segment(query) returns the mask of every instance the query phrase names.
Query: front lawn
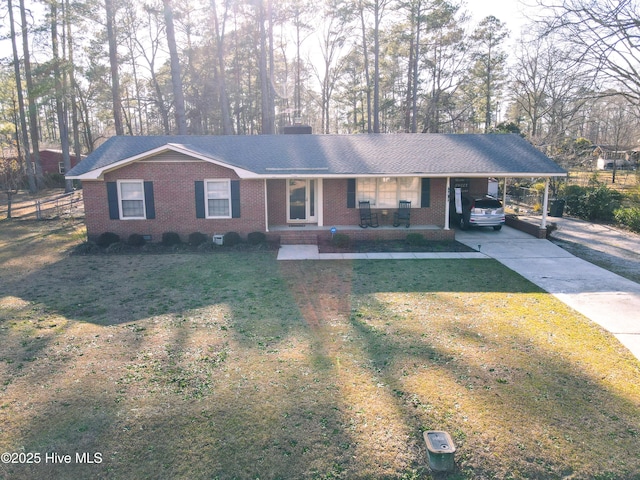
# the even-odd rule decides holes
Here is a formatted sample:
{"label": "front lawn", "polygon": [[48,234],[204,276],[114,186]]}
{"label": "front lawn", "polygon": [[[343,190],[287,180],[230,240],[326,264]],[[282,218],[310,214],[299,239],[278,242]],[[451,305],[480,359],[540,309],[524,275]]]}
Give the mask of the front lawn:
{"label": "front lawn", "polygon": [[[0,452],[14,452],[16,461],[27,460],[26,453],[39,454],[39,464],[0,463],[0,478],[211,479],[371,479],[480,479],[513,478],[640,479],[640,363],[610,335],[518,275],[492,260],[313,261],[277,262],[275,252],[188,253],[159,255],[67,255],[82,238],[80,223],[4,222],[0,222]],[[457,443],[456,472],[431,476],[422,435],[423,430],[447,430]]]}

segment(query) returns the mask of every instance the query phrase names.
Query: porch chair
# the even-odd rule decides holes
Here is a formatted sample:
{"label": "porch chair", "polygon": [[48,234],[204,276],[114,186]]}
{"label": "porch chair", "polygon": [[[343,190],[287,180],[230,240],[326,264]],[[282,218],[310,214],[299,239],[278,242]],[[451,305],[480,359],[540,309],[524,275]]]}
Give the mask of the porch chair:
{"label": "porch chair", "polygon": [[375,228],[379,226],[377,213],[372,213],[371,210],[369,201],[359,201],[359,208],[360,220],[359,227],[364,228],[370,227]]}
{"label": "porch chair", "polygon": [[394,217],[393,226],[397,227],[404,222],[406,228],[409,228],[410,224],[411,201],[401,200],[399,202],[399,209],[394,213]]}

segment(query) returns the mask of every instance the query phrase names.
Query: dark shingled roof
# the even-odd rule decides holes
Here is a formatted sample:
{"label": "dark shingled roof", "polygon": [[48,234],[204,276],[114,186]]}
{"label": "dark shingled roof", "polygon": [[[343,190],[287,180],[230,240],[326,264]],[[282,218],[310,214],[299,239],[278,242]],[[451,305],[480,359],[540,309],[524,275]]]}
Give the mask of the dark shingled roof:
{"label": "dark shingled roof", "polygon": [[519,135],[511,134],[362,134],[358,135],[265,135],[243,136],[128,136],[112,137],[68,173],[68,177],[78,178],[95,170],[100,170],[165,146],[172,145],[202,157],[248,171],[259,176],[299,175],[303,171],[316,176],[387,175],[476,176],[487,174],[494,176],[565,176],[566,172]]}

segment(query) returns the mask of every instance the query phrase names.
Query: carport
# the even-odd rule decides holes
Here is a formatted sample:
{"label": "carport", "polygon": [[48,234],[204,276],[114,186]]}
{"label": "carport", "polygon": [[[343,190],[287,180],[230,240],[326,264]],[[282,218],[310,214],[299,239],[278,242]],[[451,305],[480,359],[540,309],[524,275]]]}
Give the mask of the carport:
{"label": "carport", "polygon": [[[519,174],[513,174],[509,175],[501,174],[491,174],[479,176],[467,176],[470,178],[481,178],[483,179],[487,177],[491,178],[502,179],[502,204],[506,206],[507,200],[507,191],[506,187],[507,179],[512,178],[544,178],[545,182],[545,187],[543,195],[542,210],[540,229],[546,229],[547,225],[547,214],[549,203],[549,190],[550,178],[555,177],[566,177],[568,173],[564,172],[541,172],[538,174],[529,174],[525,175]],[[445,206],[445,230],[450,230],[450,222],[449,220],[452,188],[453,184],[452,179],[455,177],[447,177],[447,189],[446,187],[447,196]]]}

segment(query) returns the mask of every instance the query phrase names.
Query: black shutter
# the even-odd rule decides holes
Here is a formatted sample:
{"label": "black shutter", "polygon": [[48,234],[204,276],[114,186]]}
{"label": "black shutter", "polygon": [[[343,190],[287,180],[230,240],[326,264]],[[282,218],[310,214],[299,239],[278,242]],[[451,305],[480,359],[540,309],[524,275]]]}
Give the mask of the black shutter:
{"label": "black shutter", "polygon": [[195,198],[196,218],[205,218],[205,210],[204,185],[204,181],[195,181]]}
{"label": "black shutter", "polygon": [[117,182],[108,182],[106,183],[108,202],[109,214],[109,218],[113,220],[119,220],[118,191]]}
{"label": "black shutter", "polygon": [[356,179],[347,179],[347,208],[356,208]]}
{"label": "black shutter", "polygon": [[430,178],[422,178],[421,184],[421,207],[430,207]]}
{"label": "black shutter", "polygon": [[240,218],[240,180],[233,180],[230,182],[231,192],[231,202],[232,218]]}
{"label": "black shutter", "polygon": [[153,182],[149,181],[144,181],[144,189],[146,217],[148,219],[155,219],[155,208],[154,199]]}

